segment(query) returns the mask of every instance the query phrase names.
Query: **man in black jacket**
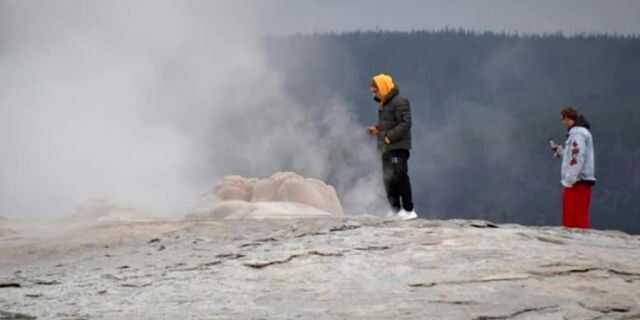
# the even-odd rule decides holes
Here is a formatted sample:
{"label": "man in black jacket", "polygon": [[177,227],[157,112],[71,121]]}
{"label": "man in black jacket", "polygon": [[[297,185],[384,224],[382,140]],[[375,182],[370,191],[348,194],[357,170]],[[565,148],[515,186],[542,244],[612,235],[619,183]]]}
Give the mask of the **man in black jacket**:
{"label": "man in black jacket", "polygon": [[378,120],[377,125],[368,128],[370,134],[378,139],[378,150],[381,154],[383,170],[383,180],[389,203],[392,211],[388,216],[396,216],[403,220],[414,219],[418,217],[414,209],[410,180],[408,174],[408,160],[410,156],[411,142],[411,114],[409,101],[399,95],[399,91],[391,76],[384,74],[380,74],[373,77],[371,84],[371,91],[374,96],[374,100],[379,103]]}

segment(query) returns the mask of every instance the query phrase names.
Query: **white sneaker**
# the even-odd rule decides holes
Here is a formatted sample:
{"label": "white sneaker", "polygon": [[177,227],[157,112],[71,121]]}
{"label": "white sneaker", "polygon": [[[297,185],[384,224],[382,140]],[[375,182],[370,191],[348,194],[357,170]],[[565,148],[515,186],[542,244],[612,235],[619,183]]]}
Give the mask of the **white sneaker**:
{"label": "white sneaker", "polygon": [[398,217],[402,220],[404,221],[411,220],[418,218],[418,216],[416,212],[415,213],[415,209],[409,212],[405,211],[407,210],[402,209],[398,214]]}

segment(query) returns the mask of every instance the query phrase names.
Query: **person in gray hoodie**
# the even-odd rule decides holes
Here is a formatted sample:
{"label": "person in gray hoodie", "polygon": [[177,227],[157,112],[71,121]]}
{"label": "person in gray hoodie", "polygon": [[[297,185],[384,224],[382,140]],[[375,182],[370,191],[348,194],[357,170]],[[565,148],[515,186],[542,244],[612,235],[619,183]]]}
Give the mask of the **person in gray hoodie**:
{"label": "person in gray hoodie", "polygon": [[595,171],[595,152],[593,138],[590,130],[591,126],[586,120],[584,116],[579,114],[575,108],[571,107],[561,109],[561,121],[568,130],[568,134],[564,146],[550,143],[555,156],[562,159],[561,170],[561,183],[563,187],[563,208],[562,221],[564,226],[568,228],[590,228],[589,210],[591,199],[591,191],[596,182]]}

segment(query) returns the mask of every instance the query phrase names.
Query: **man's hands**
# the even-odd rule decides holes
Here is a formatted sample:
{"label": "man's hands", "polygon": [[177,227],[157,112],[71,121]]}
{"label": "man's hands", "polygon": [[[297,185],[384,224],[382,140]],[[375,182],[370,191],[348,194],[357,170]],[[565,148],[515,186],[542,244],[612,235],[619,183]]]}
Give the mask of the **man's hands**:
{"label": "man's hands", "polygon": [[[380,134],[380,130],[375,126],[369,126],[367,129],[369,134],[372,136],[376,137]],[[391,140],[386,136],[384,138],[384,143],[387,144],[391,144]]]}

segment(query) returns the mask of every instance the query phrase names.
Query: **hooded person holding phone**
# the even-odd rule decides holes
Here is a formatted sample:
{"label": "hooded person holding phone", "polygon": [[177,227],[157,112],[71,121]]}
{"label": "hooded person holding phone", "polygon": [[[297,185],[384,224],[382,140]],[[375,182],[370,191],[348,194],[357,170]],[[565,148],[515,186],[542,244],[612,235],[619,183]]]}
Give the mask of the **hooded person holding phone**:
{"label": "hooded person holding phone", "polygon": [[374,99],[378,104],[378,123],[368,128],[369,134],[377,138],[377,143],[382,162],[383,179],[388,201],[391,208],[390,217],[397,217],[403,220],[410,220],[418,217],[413,205],[411,185],[408,173],[408,163],[411,147],[411,116],[410,101],[399,95],[399,90],[390,75],[384,74],[378,74],[371,79],[370,89]]}

